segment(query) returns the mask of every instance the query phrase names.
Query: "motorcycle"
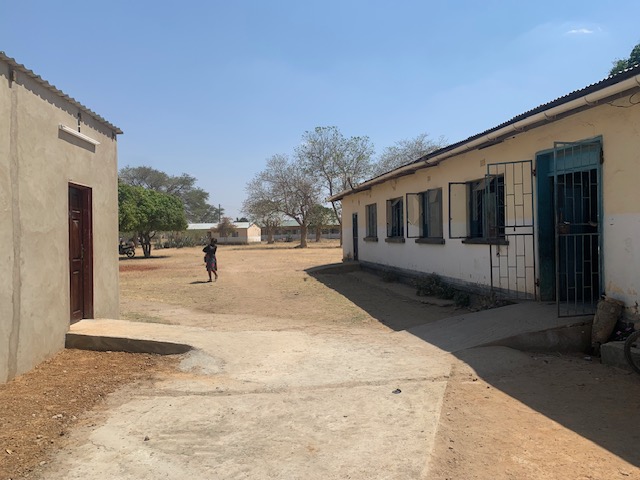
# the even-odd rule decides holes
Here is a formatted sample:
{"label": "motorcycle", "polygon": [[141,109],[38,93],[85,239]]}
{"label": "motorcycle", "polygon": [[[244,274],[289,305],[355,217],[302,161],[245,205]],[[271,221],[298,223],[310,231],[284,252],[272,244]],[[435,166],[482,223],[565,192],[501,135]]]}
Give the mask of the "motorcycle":
{"label": "motorcycle", "polygon": [[119,254],[121,255],[125,255],[129,258],[133,258],[135,255],[135,245],[131,244],[126,244],[120,243],[118,247],[119,249]]}

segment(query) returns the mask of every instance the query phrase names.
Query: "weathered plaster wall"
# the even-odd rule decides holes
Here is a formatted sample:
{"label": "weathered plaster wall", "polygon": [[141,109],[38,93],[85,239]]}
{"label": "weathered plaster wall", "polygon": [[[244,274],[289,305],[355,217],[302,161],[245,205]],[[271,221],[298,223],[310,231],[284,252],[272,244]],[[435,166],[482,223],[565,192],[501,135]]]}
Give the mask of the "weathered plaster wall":
{"label": "weathered plaster wall", "polygon": [[[9,102],[12,106],[12,117],[1,115],[0,132],[8,128],[11,133],[10,155],[0,155],[2,159],[9,157],[9,171],[12,212],[11,217],[2,211],[0,237],[13,247],[14,259],[3,258],[3,264],[13,265],[14,274],[10,307],[1,304],[3,318],[11,318],[12,332],[7,340],[6,332],[0,329],[1,341],[8,343],[8,359],[0,363],[0,381],[24,372],[62,348],[70,317],[68,205],[68,183],[75,183],[92,188],[93,204],[94,316],[118,318],[118,260],[115,248],[118,240],[117,217],[117,172],[116,141],[110,129],[95,121],[87,114],[82,113],[81,132],[101,142],[95,147],[58,130],[60,123],[76,128],[78,109],[18,71],[17,80],[9,85],[6,77],[0,77],[0,111]],[[13,118],[7,127],[4,122],[6,118]],[[12,238],[5,232],[13,230]],[[0,169],[6,166],[0,162]]]}
{"label": "weathered plaster wall", "polygon": [[[466,182],[481,178],[486,172],[486,164],[524,160],[535,160],[536,153],[553,148],[554,141],[577,141],[602,136],[604,160],[602,167],[604,282],[606,293],[622,300],[633,309],[640,300],[640,249],[636,246],[640,235],[640,126],[640,105],[632,105],[636,97],[617,99],[613,105],[602,105],[532,130],[485,149],[472,151],[446,160],[439,165],[375,186],[370,190],[346,197],[343,201],[344,254],[353,256],[352,227],[352,212],[358,212],[359,246],[359,258],[364,261],[424,272],[435,272],[441,275],[478,285],[490,285],[489,246],[464,244],[462,240],[449,238],[449,182]],[[438,187],[442,188],[445,245],[416,244],[414,240],[407,238],[405,243],[386,243],[386,200],[404,195],[408,192],[419,192]],[[378,242],[365,242],[366,222],[365,205],[377,203]]]}
{"label": "weathered plaster wall", "polygon": [[15,264],[13,218],[14,211],[13,207],[14,193],[11,180],[12,171],[11,134],[12,99],[9,87],[8,67],[0,62],[0,244],[5,246],[0,252],[0,306],[0,382],[8,377],[9,359],[13,352],[10,347],[13,328],[14,310],[13,306],[14,288],[14,272]]}

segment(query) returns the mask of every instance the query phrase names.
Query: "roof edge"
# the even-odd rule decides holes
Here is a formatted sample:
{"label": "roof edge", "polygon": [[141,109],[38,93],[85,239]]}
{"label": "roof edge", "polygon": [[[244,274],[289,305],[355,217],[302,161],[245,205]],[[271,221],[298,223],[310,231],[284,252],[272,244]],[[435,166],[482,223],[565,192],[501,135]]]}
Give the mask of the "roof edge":
{"label": "roof edge", "polygon": [[123,131],[118,127],[112,124],[96,113],[73,98],[63,92],[23,65],[18,63],[16,60],[8,56],[2,51],[0,51],[0,60],[4,61],[10,65],[13,68],[23,73],[45,88],[58,96],[91,116],[96,120],[114,131],[115,134],[123,134]]}
{"label": "roof edge", "polygon": [[[510,129],[507,136],[516,135],[556,120],[563,107],[567,107],[565,114],[586,107],[591,108],[602,104],[610,95],[606,95],[595,101],[585,98],[598,92],[605,92],[619,85],[623,86],[622,92],[627,92],[635,88],[640,88],[640,65],[635,65],[593,84],[565,95],[514,117],[494,127],[429,153],[416,160],[366,181],[350,190],[343,191],[328,198],[327,201],[338,201],[349,195],[368,190],[374,186],[399,177],[411,174],[420,169],[435,166],[445,159],[482,147],[486,147],[500,142],[501,132]],[[572,102],[584,100],[584,104],[573,106]],[[550,111],[554,111],[553,115],[548,115]],[[535,121],[536,123],[526,123]]]}

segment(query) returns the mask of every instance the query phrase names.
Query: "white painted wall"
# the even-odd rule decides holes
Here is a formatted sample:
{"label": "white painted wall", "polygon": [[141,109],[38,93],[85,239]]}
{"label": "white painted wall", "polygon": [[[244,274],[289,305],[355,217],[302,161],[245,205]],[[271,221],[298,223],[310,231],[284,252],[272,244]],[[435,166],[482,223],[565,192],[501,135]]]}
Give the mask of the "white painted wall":
{"label": "white painted wall", "polygon": [[[481,178],[486,172],[486,163],[535,160],[536,153],[553,148],[554,141],[577,141],[602,136],[604,161],[602,166],[603,226],[604,284],[607,294],[625,302],[630,314],[635,314],[640,300],[640,250],[637,246],[640,235],[640,105],[634,105],[628,97],[614,101],[615,105],[605,104],[520,134],[492,147],[468,152],[446,160],[439,165],[421,170],[414,174],[374,186],[371,190],[350,195],[343,199],[343,249],[345,257],[353,257],[352,226],[352,213],[358,213],[359,245],[359,260],[427,273],[432,272],[473,284],[490,286],[489,246],[464,244],[460,239],[448,238],[449,199],[448,194],[448,182],[466,182]],[[418,244],[411,238],[404,243],[386,243],[386,200],[413,192],[419,192],[438,187],[443,188],[444,245]],[[365,242],[366,222],[365,205],[377,202],[379,242]]]}

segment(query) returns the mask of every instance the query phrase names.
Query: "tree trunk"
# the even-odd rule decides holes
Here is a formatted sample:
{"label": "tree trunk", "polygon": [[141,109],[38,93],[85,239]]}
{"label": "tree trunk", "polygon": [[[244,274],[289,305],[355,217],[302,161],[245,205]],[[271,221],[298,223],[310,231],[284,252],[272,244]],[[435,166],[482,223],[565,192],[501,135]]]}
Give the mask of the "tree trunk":
{"label": "tree trunk", "polygon": [[300,227],[301,227],[300,232],[301,230],[300,244],[300,248],[306,248],[307,246],[307,225],[305,224],[301,224]]}
{"label": "tree trunk", "polygon": [[320,242],[321,239],[322,229],[323,228],[319,227],[316,230],[316,242]]}
{"label": "tree trunk", "polygon": [[275,229],[271,228],[268,228],[267,231],[267,243],[269,244],[273,244],[274,242],[274,237],[273,239],[274,234],[273,231]]}
{"label": "tree trunk", "polygon": [[149,258],[151,255],[151,236],[147,233],[141,233],[140,236],[141,242],[141,246],[143,250],[143,253],[145,258]]}

